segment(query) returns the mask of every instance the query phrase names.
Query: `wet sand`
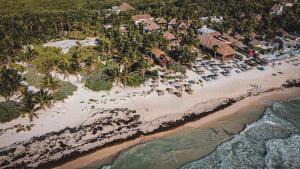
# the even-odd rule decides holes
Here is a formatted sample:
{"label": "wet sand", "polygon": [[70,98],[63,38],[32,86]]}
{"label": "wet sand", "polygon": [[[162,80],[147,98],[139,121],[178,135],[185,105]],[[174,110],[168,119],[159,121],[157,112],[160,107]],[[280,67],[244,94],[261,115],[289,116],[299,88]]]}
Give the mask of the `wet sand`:
{"label": "wet sand", "polygon": [[[174,135],[174,134],[183,132],[192,129],[190,128],[205,129],[216,128],[236,116],[241,116],[247,112],[261,112],[265,107],[265,105],[269,105],[272,100],[275,101],[286,100],[290,98],[296,97],[300,95],[300,90],[297,88],[290,89],[286,89],[283,91],[279,91],[271,92],[256,96],[249,97],[245,99],[234,104],[233,105],[215,113],[200,119],[200,120],[188,123],[184,125],[171,130],[141,137],[139,138],[116,145],[104,148],[101,149],[79,158],[75,159],[55,168],[69,168],[80,168],[88,166],[100,166],[108,163],[112,161],[120,152],[125,150],[133,146],[161,138]],[[248,123],[257,120],[260,116],[256,114],[252,116],[247,116]],[[236,133],[242,130],[244,126],[242,125],[237,125],[233,132]],[[203,155],[205,155],[210,150],[204,150]],[[228,124],[232,125],[231,123]]]}

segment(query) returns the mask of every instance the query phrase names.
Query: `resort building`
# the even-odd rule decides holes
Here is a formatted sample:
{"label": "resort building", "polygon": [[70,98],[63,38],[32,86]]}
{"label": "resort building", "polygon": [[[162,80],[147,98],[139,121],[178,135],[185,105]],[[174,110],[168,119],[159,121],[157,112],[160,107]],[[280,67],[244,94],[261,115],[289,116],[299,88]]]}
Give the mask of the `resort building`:
{"label": "resort building", "polygon": [[172,63],[172,59],[163,51],[157,48],[153,48],[152,50],[151,48],[151,56],[154,60],[156,62],[160,65],[164,67],[171,63]]}
{"label": "resort building", "polygon": [[274,4],[272,8],[270,10],[270,14],[273,15],[281,15],[283,11],[283,6],[279,4],[275,3],[277,4]]}
{"label": "resort building", "polygon": [[167,45],[169,49],[174,49],[179,46],[179,42],[175,36],[171,33],[167,31],[165,32],[164,32],[163,36],[164,38],[167,42],[166,46]]}
{"label": "resort building", "polygon": [[133,22],[137,25],[142,22],[146,20],[150,20],[149,19],[153,21],[154,20],[153,17],[148,14],[143,14],[139,15],[136,15],[132,16],[132,18]]}
{"label": "resort building", "polygon": [[143,25],[143,29],[144,33],[157,31],[158,30],[160,29],[160,26],[156,24],[153,20],[149,19],[146,19],[148,20],[144,20],[142,23]]}
{"label": "resort building", "polygon": [[257,22],[261,22],[263,17],[262,16],[261,14],[256,14],[255,17],[255,21]]}
{"label": "resort building", "polygon": [[162,28],[166,28],[167,22],[164,18],[159,18],[157,24],[158,22],[158,25]]}
{"label": "resort building", "polygon": [[132,10],[135,10],[135,8],[134,8],[127,3],[123,2],[118,8],[119,8],[120,12],[124,12]]}
{"label": "resort building", "polygon": [[198,28],[197,33],[200,35],[209,35],[215,37],[217,37],[221,35],[221,33],[213,29],[208,28],[206,25],[203,25],[199,30]]}
{"label": "resort building", "polygon": [[186,25],[183,21],[178,25],[177,29],[178,33],[185,34],[187,33],[188,28],[187,23]]}
{"label": "resort building", "polygon": [[173,18],[168,24],[168,29],[175,29],[177,24],[177,22],[176,18]]}
{"label": "resort building", "polygon": [[208,49],[212,51],[216,50],[215,52],[217,53],[217,57],[220,57],[221,60],[226,60],[231,58],[234,57],[235,52],[234,49],[224,42],[220,40],[219,40],[214,37],[210,35],[198,35],[197,39],[198,39],[202,48]]}
{"label": "resort building", "polygon": [[114,6],[112,7],[112,11],[118,14],[121,12],[126,12],[131,10],[135,10],[135,8],[134,8],[127,3],[123,2],[120,6]]}
{"label": "resort building", "polygon": [[209,16],[205,17],[201,17],[200,20],[204,22],[209,21],[217,23],[222,23],[224,19],[223,20],[223,16]]}

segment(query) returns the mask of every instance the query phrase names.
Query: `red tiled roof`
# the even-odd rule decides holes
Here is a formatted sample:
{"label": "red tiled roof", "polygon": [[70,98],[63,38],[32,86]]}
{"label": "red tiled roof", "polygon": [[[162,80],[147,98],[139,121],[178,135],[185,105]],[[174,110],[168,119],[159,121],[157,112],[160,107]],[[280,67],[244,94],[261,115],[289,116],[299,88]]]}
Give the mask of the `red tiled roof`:
{"label": "red tiled roof", "polygon": [[130,10],[134,10],[136,8],[134,8],[127,3],[123,2],[119,7],[119,10],[125,12]]}
{"label": "red tiled roof", "polygon": [[138,15],[132,16],[132,20],[135,21],[144,20],[153,18],[148,14],[141,14],[143,15]]}

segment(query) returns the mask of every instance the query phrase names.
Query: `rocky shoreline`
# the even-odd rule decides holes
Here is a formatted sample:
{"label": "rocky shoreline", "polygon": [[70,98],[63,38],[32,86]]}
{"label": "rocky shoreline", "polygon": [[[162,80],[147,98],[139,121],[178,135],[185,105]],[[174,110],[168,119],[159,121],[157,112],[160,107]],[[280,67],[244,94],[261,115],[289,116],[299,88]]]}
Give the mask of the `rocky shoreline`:
{"label": "rocky shoreline", "polygon": [[92,115],[91,119],[74,128],[66,128],[57,132],[52,132],[39,137],[34,137],[27,141],[18,142],[0,149],[0,168],[50,168],[66,161],[86,154],[104,147],[112,145],[136,138],[143,135],[147,135],[172,129],[182,125],[188,122],[194,121],[230,106],[235,103],[253,95],[257,95],[278,90],[282,90],[285,88],[300,87],[300,80],[291,80],[283,84],[281,88],[272,88],[265,90],[255,86],[244,95],[236,98],[226,98],[217,100],[211,105],[204,106],[200,105],[201,109],[190,110],[180,115],[177,115],[171,118],[167,116],[161,118],[150,122],[142,122],[135,110],[131,110],[124,108],[120,108],[109,110],[102,110]]}

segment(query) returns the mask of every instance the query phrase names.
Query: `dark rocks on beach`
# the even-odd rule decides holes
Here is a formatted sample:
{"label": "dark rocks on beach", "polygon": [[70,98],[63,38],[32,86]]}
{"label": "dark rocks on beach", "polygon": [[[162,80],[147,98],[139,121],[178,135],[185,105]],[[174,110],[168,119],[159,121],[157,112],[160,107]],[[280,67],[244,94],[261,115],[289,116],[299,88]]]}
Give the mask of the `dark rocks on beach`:
{"label": "dark rocks on beach", "polygon": [[290,80],[286,81],[286,83],[282,85],[284,88],[287,88],[300,87],[300,79],[297,80],[293,79],[295,80]]}
{"label": "dark rocks on beach", "polygon": [[[49,168],[66,161],[71,158],[77,157],[106,146],[118,143],[144,135],[152,134],[152,133],[171,129],[179,126],[191,121],[194,121],[220,110],[221,110],[247,97],[245,96],[232,99],[226,99],[222,100],[217,104],[201,112],[192,112],[184,115],[179,119],[155,123],[143,123],[140,120],[140,115],[136,114],[136,110],[131,110],[124,108],[119,108],[111,110],[102,110],[98,113],[93,114],[94,121],[87,124],[83,124],[72,128],[68,127],[57,132],[52,132],[39,137],[35,137],[27,141],[16,143],[6,147],[0,148],[0,157],[3,161],[0,165],[1,168]],[[299,81],[288,83],[287,86],[299,86]],[[146,126],[151,127],[149,131],[142,129]],[[102,114],[100,119],[95,118],[97,114]],[[16,153],[20,150],[25,153]]]}

